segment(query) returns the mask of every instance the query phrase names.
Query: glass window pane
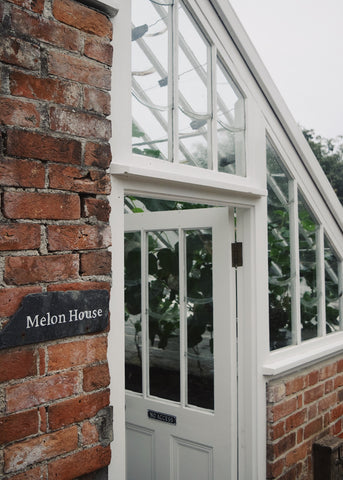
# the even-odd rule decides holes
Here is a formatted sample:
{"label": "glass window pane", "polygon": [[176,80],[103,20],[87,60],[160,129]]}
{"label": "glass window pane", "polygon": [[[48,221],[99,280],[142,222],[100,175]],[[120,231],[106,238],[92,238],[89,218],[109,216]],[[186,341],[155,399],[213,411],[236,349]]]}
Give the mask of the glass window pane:
{"label": "glass window pane", "polygon": [[218,170],[222,172],[244,175],[244,159],[245,153],[244,138],[245,118],[243,97],[235,86],[230,76],[219,59],[217,61],[216,77],[217,79],[217,131],[218,153]]}
{"label": "glass window pane", "polygon": [[193,165],[203,168],[208,168],[208,122],[211,116],[207,113],[209,109],[208,90],[209,83],[208,76],[208,43],[198,29],[186,10],[181,4],[178,12],[179,26],[179,40],[178,59],[179,115],[178,119],[179,125],[179,161],[186,164]]}
{"label": "glass window pane", "polygon": [[202,230],[194,230],[185,232],[186,237],[187,277],[187,374],[188,404],[214,410],[214,392],[213,321],[212,267],[212,237],[211,228]]}
{"label": "glass window pane", "polygon": [[326,306],[326,332],[331,333],[339,330],[340,323],[339,314],[339,303],[340,299],[339,282],[339,269],[338,267],[339,261],[327,239],[325,237],[324,249],[325,271]]}
{"label": "glass window pane", "polygon": [[149,320],[149,361],[150,395],[180,402],[180,337],[179,333],[180,321],[179,292],[179,254],[178,231],[169,231],[148,232],[148,271],[149,275],[148,288]]}
{"label": "glass window pane", "polygon": [[269,311],[270,333],[270,348],[273,350],[288,345],[292,343],[291,322],[291,263],[289,209],[288,185],[289,181],[286,172],[283,170],[281,161],[276,152],[271,145],[267,142],[267,176],[268,198],[268,250],[269,272]]}
{"label": "glass window pane", "polygon": [[141,323],[142,319],[141,314],[141,237],[140,232],[126,232],[125,235],[125,383],[126,389],[141,393],[142,391],[142,348]]}
{"label": "glass window pane", "polygon": [[318,305],[317,282],[316,276],[317,274],[317,257],[316,236],[317,224],[314,217],[301,194],[299,194],[298,199],[299,233],[299,249],[300,271],[301,314],[302,331],[301,336],[302,340],[306,340],[317,336],[318,314]]}
{"label": "glass window pane", "polygon": [[132,87],[133,97],[132,106],[133,128],[133,153],[167,159],[168,115],[168,18],[169,13],[168,7],[161,6],[147,0],[132,0]]}

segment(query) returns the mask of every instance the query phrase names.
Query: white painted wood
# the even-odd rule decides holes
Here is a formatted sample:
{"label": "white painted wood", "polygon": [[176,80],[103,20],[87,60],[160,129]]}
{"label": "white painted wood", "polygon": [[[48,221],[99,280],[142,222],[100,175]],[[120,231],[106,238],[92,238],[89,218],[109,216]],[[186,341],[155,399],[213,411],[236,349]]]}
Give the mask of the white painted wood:
{"label": "white painted wood", "polygon": [[300,293],[300,272],[299,249],[299,230],[298,205],[297,182],[293,180],[289,182],[289,203],[290,231],[291,269],[291,290],[292,294],[291,301],[292,329],[292,344],[296,345],[301,343],[301,316]]}
{"label": "white painted wood", "polygon": [[326,335],[326,300],[325,277],[325,269],[324,246],[324,230],[322,225],[318,225],[316,232],[316,275],[317,297],[318,319],[318,331],[317,333],[318,337],[322,337]]}
{"label": "white painted wood", "polygon": [[[130,231],[140,230],[145,231],[175,229],[193,229],[211,227],[213,239],[213,290],[214,312],[214,385],[215,407],[213,411],[186,405],[185,398],[179,403],[150,396],[146,393],[142,395],[131,392],[126,393],[126,417],[130,428],[127,458],[129,463],[141,461],[135,455],[135,451],[142,439],[141,431],[153,431],[155,449],[152,456],[148,449],[149,459],[154,457],[156,472],[156,479],[161,480],[179,479],[198,480],[236,479],[237,471],[237,441],[236,336],[234,272],[231,266],[231,242],[234,238],[233,219],[229,217],[229,209],[221,207],[195,210],[129,214],[125,215],[125,230]],[[148,409],[174,415],[177,423],[173,425],[148,418],[147,413]],[[132,467],[135,472],[144,470],[143,465],[145,460],[141,458],[142,468],[137,465]],[[140,474],[139,480],[150,480],[150,467],[145,477]],[[182,346],[180,355],[184,356],[186,345]],[[199,460],[201,467],[194,464],[193,460]],[[138,432],[137,443],[134,438],[134,431]],[[146,387],[143,392],[149,392]]]}

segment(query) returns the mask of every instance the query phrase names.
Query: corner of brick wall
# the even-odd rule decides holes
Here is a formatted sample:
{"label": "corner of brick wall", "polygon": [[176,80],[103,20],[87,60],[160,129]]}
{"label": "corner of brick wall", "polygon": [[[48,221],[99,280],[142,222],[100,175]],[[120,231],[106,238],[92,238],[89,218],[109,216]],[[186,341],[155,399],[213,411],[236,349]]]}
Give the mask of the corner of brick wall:
{"label": "corner of brick wall", "polygon": [[342,421],[343,409],[343,360],[341,356],[328,361],[319,363],[307,369],[299,370],[294,374],[269,382],[267,386],[267,480],[313,480],[312,459],[312,445],[320,438],[328,434],[343,437],[343,425]]}
{"label": "corner of brick wall", "polygon": [[[63,290],[110,289],[111,278],[109,209],[110,178],[107,170],[111,159],[109,143],[112,128],[109,122],[112,49],[112,23],[105,15],[73,0],[0,0],[0,193],[0,330],[19,307],[23,297],[30,293]],[[110,460],[110,433],[103,434],[104,416],[110,426],[111,412],[109,405],[109,373],[107,359],[107,331],[97,334],[30,345],[0,351],[0,478],[16,480],[89,478],[96,470],[103,479]]]}

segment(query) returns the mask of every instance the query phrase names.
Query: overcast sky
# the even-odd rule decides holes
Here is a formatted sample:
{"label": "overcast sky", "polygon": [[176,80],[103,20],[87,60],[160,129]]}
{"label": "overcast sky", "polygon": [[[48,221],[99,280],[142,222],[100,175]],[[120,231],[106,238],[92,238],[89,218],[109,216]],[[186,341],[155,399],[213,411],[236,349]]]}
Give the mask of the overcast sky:
{"label": "overcast sky", "polygon": [[229,0],[239,18],[297,122],[308,129],[312,128],[321,136],[332,138],[343,134],[343,0]]}

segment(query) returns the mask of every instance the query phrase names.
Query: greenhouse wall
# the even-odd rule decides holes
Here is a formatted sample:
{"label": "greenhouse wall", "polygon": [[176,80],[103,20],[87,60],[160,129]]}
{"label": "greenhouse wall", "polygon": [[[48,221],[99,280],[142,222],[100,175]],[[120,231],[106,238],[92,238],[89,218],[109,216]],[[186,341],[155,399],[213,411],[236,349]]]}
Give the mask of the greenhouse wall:
{"label": "greenhouse wall", "polygon": [[317,363],[306,369],[300,369],[290,375],[269,382],[267,386],[267,478],[283,480],[311,480],[313,476],[312,446],[319,439],[327,435],[342,436],[343,432],[342,416],[343,412],[343,358],[339,356],[328,361]]}
{"label": "greenhouse wall", "polygon": [[[105,15],[76,2],[65,0],[1,0],[0,5],[0,179],[1,202],[0,223],[0,445],[0,477],[5,480],[60,479],[107,479],[107,466],[111,459],[112,413],[109,403],[109,372],[107,360],[107,327],[92,334],[61,338],[21,345],[19,337],[12,344],[4,334],[24,299],[32,299],[31,293],[44,300],[53,292],[81,292],[93,290],[109,292],[111,283],[109,209],[110,177],[106,171],[111,159],[109,144],[111,125],[109,121],[112,49],[112,23]],[[30,317],[35,328],[47,331],[47,314],[40,317]]]}

